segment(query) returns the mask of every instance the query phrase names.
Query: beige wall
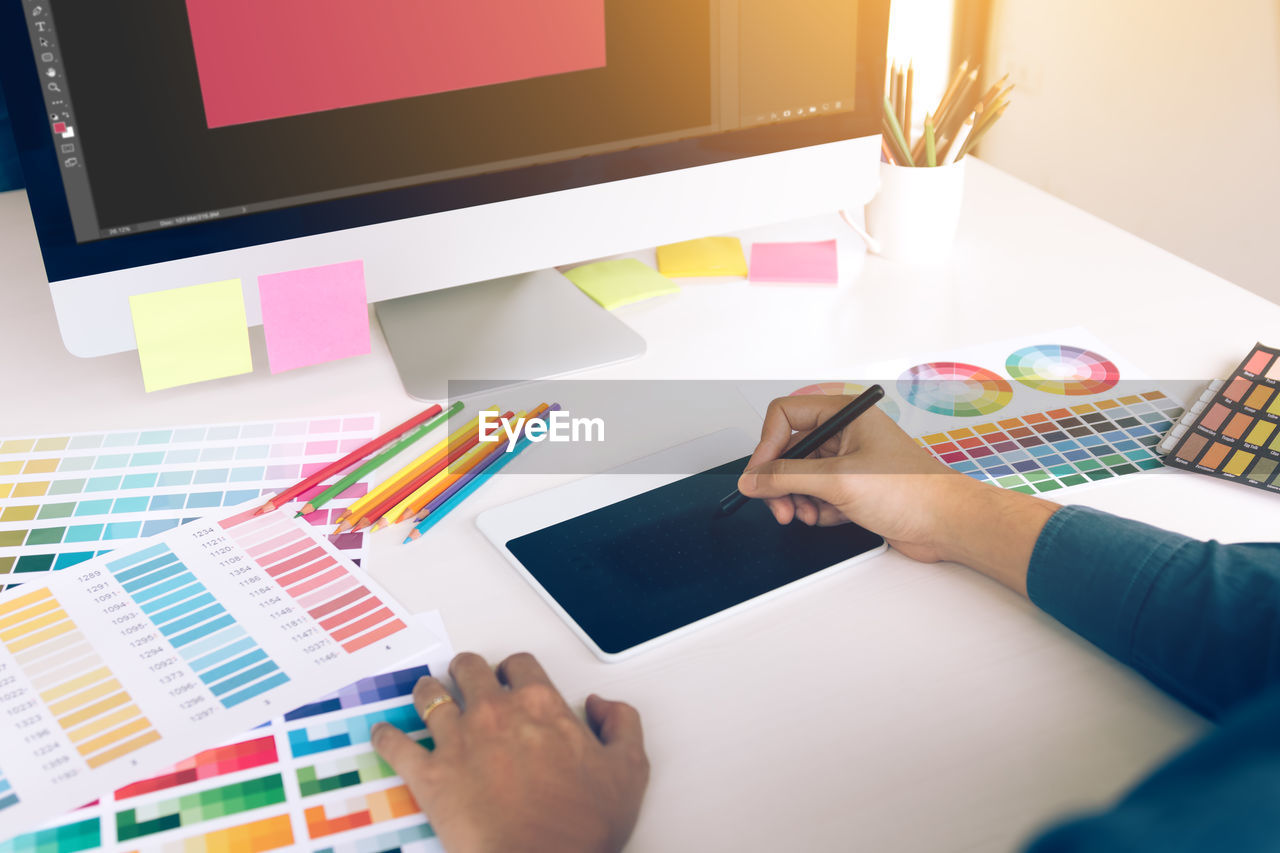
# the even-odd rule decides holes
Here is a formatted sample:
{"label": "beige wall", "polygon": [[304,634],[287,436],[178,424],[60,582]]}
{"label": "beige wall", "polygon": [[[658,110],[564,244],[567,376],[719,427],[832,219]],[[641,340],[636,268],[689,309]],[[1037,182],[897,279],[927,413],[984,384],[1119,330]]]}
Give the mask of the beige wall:
{"label": "beige wall", "polygon": [[1280,0],[1066,0],[994,0],[988,68],[995,72],[1009,71],[1017,85],[1010,108],[981,146],[980,156],[1004,170],[1273,301],[1280,302]]}

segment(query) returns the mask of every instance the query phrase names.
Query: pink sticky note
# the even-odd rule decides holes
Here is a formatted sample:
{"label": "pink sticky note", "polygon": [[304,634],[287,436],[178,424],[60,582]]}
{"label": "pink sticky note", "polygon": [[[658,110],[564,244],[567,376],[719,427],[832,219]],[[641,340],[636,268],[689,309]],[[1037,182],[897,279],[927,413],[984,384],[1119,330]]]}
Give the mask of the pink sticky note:
{"label": "pink sticky note", "polygon": [[264,330],[271,372],[275,373],[370,352],[369,322],[362,260],[259,276],[258,280]]}
{"label": "pink sticky note", "polygon": [[751,250],[749,274],[749,280],[753,282],[834,284],[838,281],[837,250],[836,239],[818,242],[754,243]]}

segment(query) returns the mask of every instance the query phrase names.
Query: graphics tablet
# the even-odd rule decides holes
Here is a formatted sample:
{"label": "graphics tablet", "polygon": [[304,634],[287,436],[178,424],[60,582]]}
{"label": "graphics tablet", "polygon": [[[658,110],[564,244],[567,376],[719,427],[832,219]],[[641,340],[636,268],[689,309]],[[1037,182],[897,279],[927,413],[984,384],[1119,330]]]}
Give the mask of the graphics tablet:
{"label": "graphics tablet", "polygon": [[[485,512],[476,520],[479,527],[602,660],[617,660],[847,564],[884,551],[883,538],[853,524],[824,528],[778,524],[762,501],[751,501],[733,516],[716,518],[719,499],[733,490],[749,456],[743,455],[690,476],[612,473],[594,476]],[[723,460],[726,447],[744,442],[725,438],[742,434],[728,430],[678,448],[688,459],[690,447],[717,450]],[[664,470],[651,464],[646,470]]]}

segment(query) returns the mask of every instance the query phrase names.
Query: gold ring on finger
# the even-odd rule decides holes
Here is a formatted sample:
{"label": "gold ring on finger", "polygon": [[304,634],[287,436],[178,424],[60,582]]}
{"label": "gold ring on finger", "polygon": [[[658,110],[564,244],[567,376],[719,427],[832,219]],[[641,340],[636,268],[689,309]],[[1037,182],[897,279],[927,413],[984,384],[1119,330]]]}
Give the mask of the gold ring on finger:
{"label": "gold ring on finger", "polygon": [[424,725],[429,725],[428,719],[431,713],[438,709],[445,704],[453,703],[455,701],[453,697],[447,693],[433,699],[424,707],[420,713],[421,718],[423,721]]}

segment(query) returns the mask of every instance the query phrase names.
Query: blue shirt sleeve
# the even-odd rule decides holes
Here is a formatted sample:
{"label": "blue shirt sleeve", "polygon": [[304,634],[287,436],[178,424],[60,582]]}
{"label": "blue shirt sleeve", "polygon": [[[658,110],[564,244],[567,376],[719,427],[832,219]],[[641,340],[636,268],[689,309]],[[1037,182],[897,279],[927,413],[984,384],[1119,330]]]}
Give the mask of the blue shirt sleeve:
{"label": "blue shirt sleeve", "polygon": [[1029,853],[1115,853],[1146,849],[1174,853],[1208,850],[1272,851],[1280,839],[1280,612],[1280,544],[1225,545],[1196,540],[1084,508],[1067,507],[1052,515],[1037,541],[1029,567],[1028,594],[1038,606],[1220,725],[1153,773],[1110,810],[1063,823],[1033,841]]}
{"label": "blue shirt sleeve", "polygon": [[1280,544],[1224,544],[1200,541],[1087,508],[1074,506],[1061,509],[1049,519],[1033,550],[1027,581],[1028,595],[1037,606],[1194,709],[1214,720],[1280,682]]}

